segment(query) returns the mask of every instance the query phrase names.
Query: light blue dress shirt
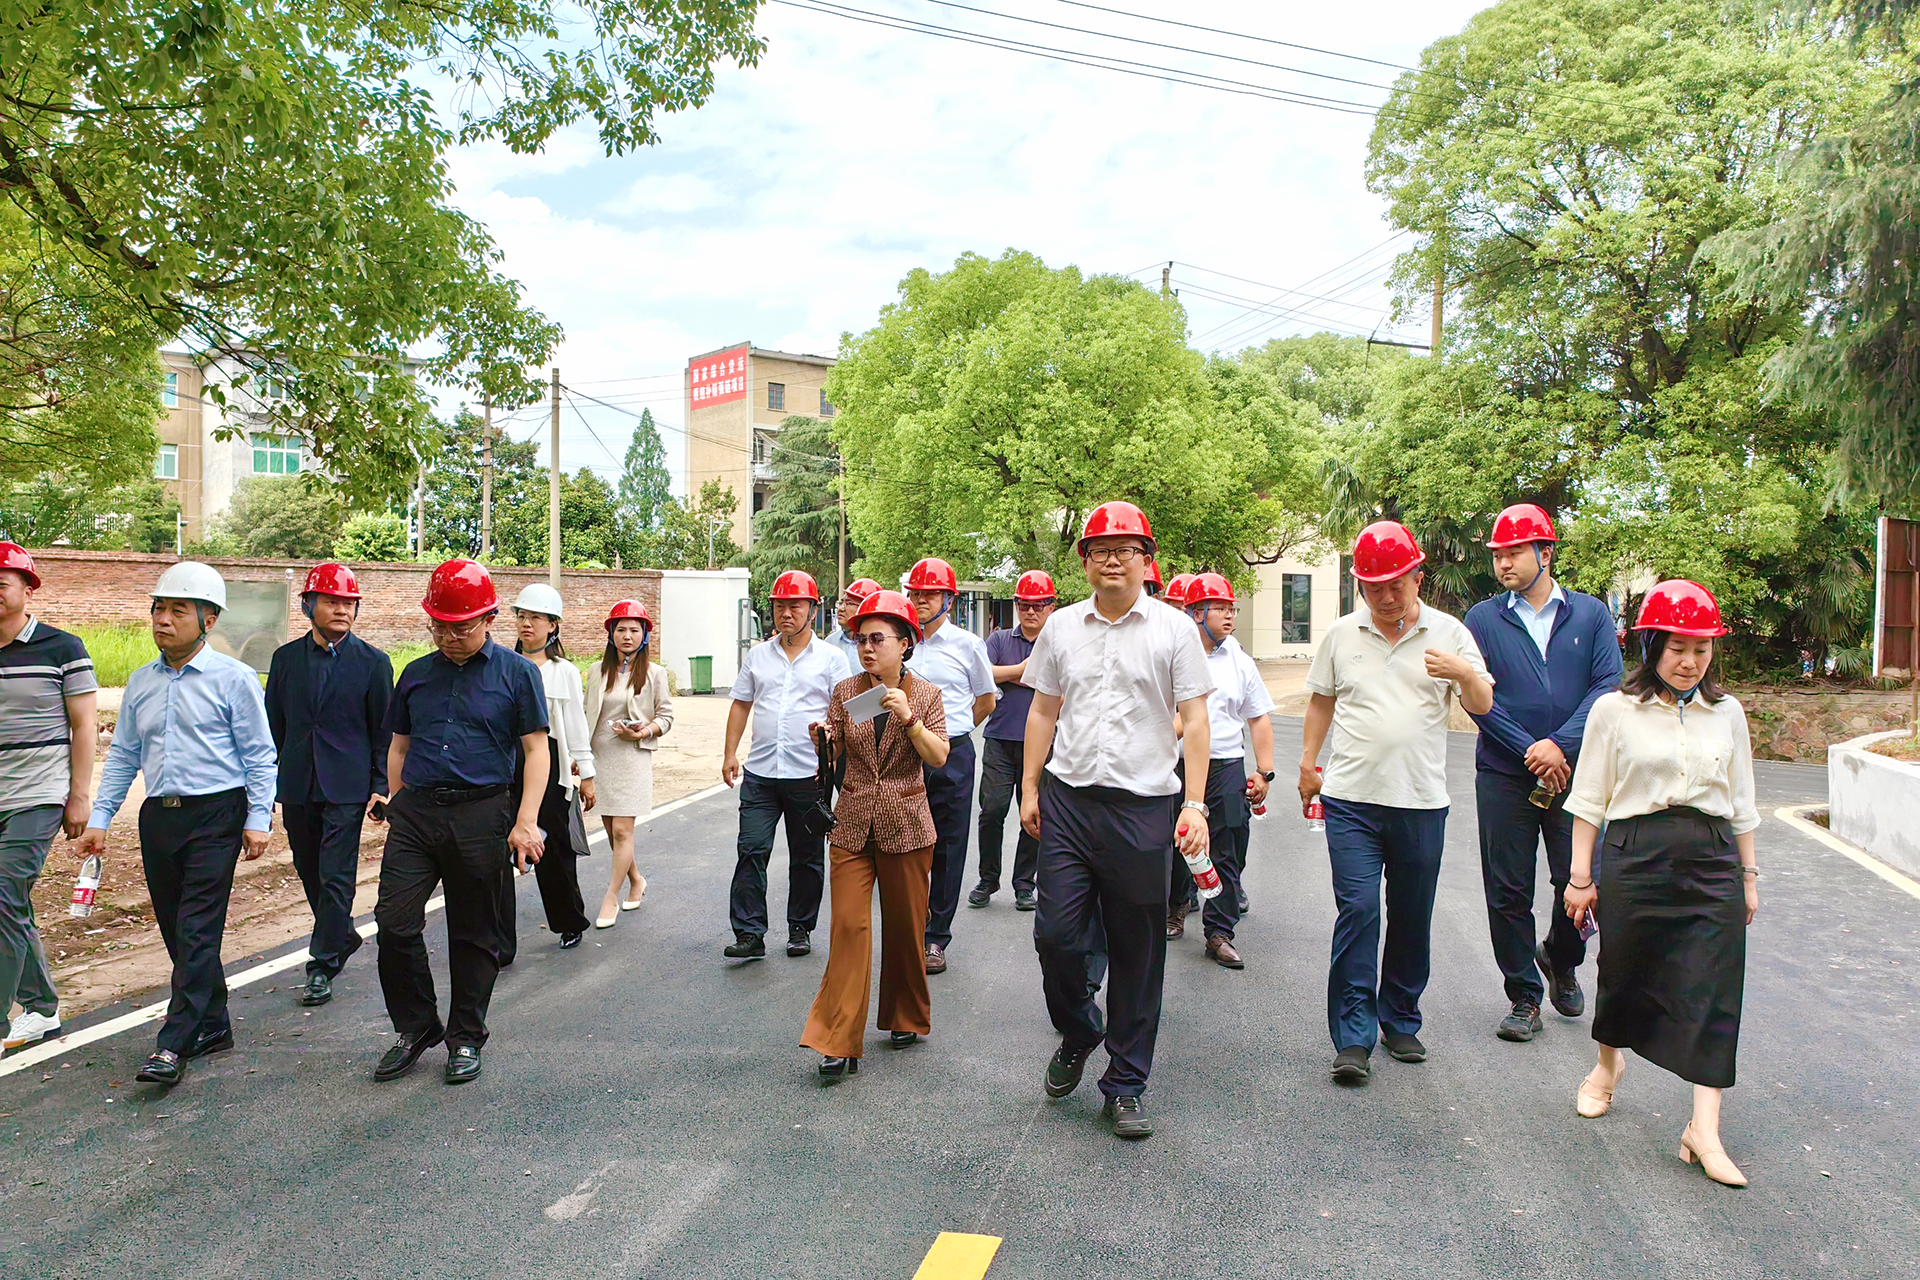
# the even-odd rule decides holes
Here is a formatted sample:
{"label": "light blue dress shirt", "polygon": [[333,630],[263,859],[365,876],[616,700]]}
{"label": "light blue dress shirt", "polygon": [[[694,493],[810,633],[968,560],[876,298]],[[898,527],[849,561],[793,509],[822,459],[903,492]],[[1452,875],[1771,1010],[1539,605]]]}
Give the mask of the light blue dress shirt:
{"label": "light blue dress shirt", "polygon": [[790,662],[777,636],[752,646],[731,690],[733,700],[753,703],[752,740],[744,769],[760,778],[791,780],[814,777],[819,759],[807,726],[824,721],[834,687],[851,675],[842,651],[815,635],[797,657]]}
{"label": "light blue dress shirt", "polygon": [[1524,596],[1516,592],[1509,592],[1511,606],[1534,642],[1544,661],[1555,620],[1560,607],[1564,605],[1565,595],[1563,588],[1556,582],[1547,601],[1537,612]]}
{"label": "light blue dress shirt", "polygon": [[973,701],[980,695],[997,693],[984,641],[948,621],[930,637],[916,643],[913,654],[905,665],[907,670],[935,684],[941,692],[949,740],[969,734],[974,728]]}
{"label": "light blue dress shirt", "polygon": [[258,674],[249,666],[205,645],[177,671],[160,658],[134,671],[128,681],[89,826],[105,829],[123,804],[136,771],[144,774],[149,797],[207,795],[245,787],[248,803],[245,830],[268,833],[276,794],[277,762]]}
{"label": "light blue dress shirt", "polygon": [[850,675],[859,674],[863,671],[858,648],[845,628],[836,627],[829,643],[845,655]]}

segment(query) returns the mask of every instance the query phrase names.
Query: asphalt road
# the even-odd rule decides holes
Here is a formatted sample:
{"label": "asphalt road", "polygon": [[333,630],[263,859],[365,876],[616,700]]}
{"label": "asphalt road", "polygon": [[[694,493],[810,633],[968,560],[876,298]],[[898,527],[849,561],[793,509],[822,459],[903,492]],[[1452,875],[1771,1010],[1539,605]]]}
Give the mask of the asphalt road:
{"label": "asphalt road", "polygon": [[[1003,892],[987,910],[961,909],[950,972],[935,978],[932,1039],[897,1054],[873,1031],[859,1077],[824,1088],[797,1040],[825,958],[722,961],[735,825],[727,793],[665,815],[642,831],[647,905],[568,953],[543,932],[531,879],[521,882],[520,958],[496,990],[483,1079],[455,1089],[441,1084],[437,1049],[404,1081],[375,1086],[367,1073],[390,1039],[369,947],[349,965],[334,1003],[309,1015],[291,1002],[298,971],[236,992],[240,1047],[201,1065],[171,1094],[132,1082],[153,1028],[101,1041],[0,1083],[0,1276],[908,1277],[943,1229],[1004,1237],[990,1277],[1551,1276],[1556,1278],[1910,1276],[1920,1273],[1920,1077],[1911,1046],[1920,1023],[1920,902],[1770,816],[1774,806],[1821,795],[1819,770],[1760,765],[1763,910],[1752,932],[1739,1084],[1725,1103],[1725,1140],[1754,1183],[1744,1192],[1716,1186],[1674,1156],[1690,1089],[1645,1061],[1632,1060],[1611,1116],[1576,1118],[1573,1092],[1593,1060],[1587,1025],[1558,1018],[1529,1046],[1493,1037],[1504,1004],[1487,937],[1472,808],[1470,737],[1455,735],[1451,761],[1454,807],[1435,925],[1434,977],[1424,1003],[1431,1060],[1411,1067],[1379,1055],[1369,1088],[1331,1085],[1323,990],[1333,906],[1322,845],[1283,804],[1255,826],[1242,973],[1208,964],[1196,931],[1174,946],[1149,1106],[1159,1132],[1144,1144],[1117,1143],[1098,1120],[1098,1053],[1078,1094],[1049,1103],[1039,1085],[1055,1040],[1044,1013],[1030,923]],[[1279,759],[1294,759],[1300,722],[1281,721]],[[597,855],[581,867],[590,900],[607,866]]]}

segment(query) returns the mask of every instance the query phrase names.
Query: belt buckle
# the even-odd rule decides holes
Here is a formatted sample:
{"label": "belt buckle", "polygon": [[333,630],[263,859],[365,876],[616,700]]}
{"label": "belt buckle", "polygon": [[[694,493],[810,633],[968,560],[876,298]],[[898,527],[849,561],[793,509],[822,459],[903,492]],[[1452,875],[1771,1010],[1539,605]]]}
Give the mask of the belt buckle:
{"label": "belt buckle", "polygon": [[159,802],[163,808],[171,808],[176,809],[181,807],[181,798],[177,796],[164,796],[159,798]]}

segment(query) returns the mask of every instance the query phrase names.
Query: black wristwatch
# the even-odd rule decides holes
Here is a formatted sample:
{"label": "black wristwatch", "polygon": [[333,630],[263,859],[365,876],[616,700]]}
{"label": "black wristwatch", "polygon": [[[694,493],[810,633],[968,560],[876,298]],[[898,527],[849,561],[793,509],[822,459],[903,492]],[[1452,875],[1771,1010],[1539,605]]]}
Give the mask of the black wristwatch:
{"label": "black wristwatch", "polygon": [[1276,772],[1272,770],[1260,770],[1260,775],[1265,781],[1272,783],[1276,778]]}

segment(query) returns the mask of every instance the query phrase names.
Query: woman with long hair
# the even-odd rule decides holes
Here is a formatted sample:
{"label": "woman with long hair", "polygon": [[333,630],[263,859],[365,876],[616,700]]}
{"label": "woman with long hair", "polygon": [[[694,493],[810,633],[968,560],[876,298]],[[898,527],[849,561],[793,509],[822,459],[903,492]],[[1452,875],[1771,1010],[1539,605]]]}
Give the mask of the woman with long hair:
{"label": "woman with long hair", "polygon": [[[915,607],[899,592],[881,590],[864,599],[852,622],[864,672],[836,685],[824,725],[818,725],[844,776],[830,844],[831,925],[828,962],[800,1042],[821,1054],[820,1074],[830,1080],[858,1072],[872,971],[872,904],[877,884],[881,911],[882,955],[876,1026],[889,1032],[893,1048],[905,1048],[930,1031],[930,1000],[923,947],[935,831],[922,770],[942,767],[950,751],[939,687],[902,667],[922,633]],[[876,719],[853,721],[846,704],[857,696],[881,685],[885,690]]]}
{"label": "woman with long hair", "polygon": [[590,725],[599,792],[597,808],[611,845],[612,863],[609,886],[595,922],[596,928],[610,928],[617,922],[619,912],[638,908],[648,883],[635,864],[634,837],[636,819],[649,815],[652,808],[653,752],[674,721],[667,674],[649,661],[651,620],[639,600],[622,600],[613,605],[606,620],[607,642],[601,663],[590,671],[586,684],[586,721]]}
{"label": "woman with long hair", "polygon": [[572,844],[572,809],[576,788],[582,808],[590,811],[595,805],[595,767],[584,710],[583,682],[578,668],[566,657],[559,633],[564,605],[558,592],[546,584],[532,584],[521,591],[513,606],[517,629],[516,649],[541,671],[548,709],[550,769],[547,792],[541,803],[539,824],[545,833],[545,853],[533,869],[550,930],[558,936],[563,950],[578,945],[587,927],[575,860],[588,851]]}
{"label": "woman with long hair", "polygon": [[[1748,1180],[1723,1149],[1719,1123],[1723,1090],[1733,1085],[1742,1006],[1747,929],[1758,909],[1755,835],[1758,826],[1749,731],[1742,706],[1712,678],[1715,641],[1728,633],[1713,596],[1697,583],[1671,579],[1650,590],[1636,620],[1642,663],[1617,692],[1603,695],[1592,707],[1565,810],[1574,818],[1571,878],[1563,896],[1576,926],[1597,913],[1601,940],[1593,1037],[1599,1044],[1597,1065],[1578,1088],[1576,1110],[1593,1119],[1608,1113],[1625,1067],[1625,1048],[1693,1083],[1692,1115],[1680,1139],[1679,1156],[1722,1184],[1744,1187]],[[1607,831],[1595,878],[1595,843],[1603,823]]]}

